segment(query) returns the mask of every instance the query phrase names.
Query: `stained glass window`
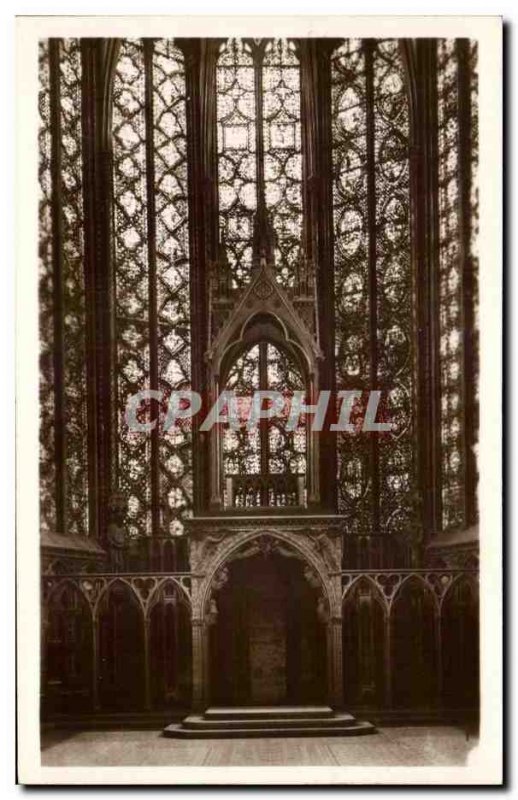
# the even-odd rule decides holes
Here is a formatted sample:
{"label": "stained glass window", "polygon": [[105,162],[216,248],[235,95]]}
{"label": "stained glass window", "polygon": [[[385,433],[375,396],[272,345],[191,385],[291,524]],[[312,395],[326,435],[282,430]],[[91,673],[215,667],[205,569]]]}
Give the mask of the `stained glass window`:
{"label": "stained glass window", "polygon": [[294,432],[287,429],[287,413],[290,407],[291,400],[297,392],[304,391],[305,387],[300,371],[290,357],[284,352],[269,343],[266,353],[266,364],[267,388],[281,393],[286,399],[284,413],[272,418],[268,431],[268,467],[270,474],[283,474],[304,475],[306,471],[306,433],[304,416],[302,415]]}
{"label": "stained glass window", "polygon": [[300,69],[294,44],[285,40],[242,40],[230,39],[222,47],[217,66],[217,105],[219,208],[222,242],[226,250],[235,286],[243,286],[250,276],[253,256],[252,248],[254,215],[259,203],[265,203],[270,215],[276,238],[275,257],[277,278],[286,287],[292,286],[300,253],[302,229],[302,186],[300,92]]}
{"label": "stained glass window", "polygon": [[232,39],[227,43],[218,60],[217,79],[218,149],[219,202],[223,239],[235,283],[240,286],[249,275],[252,267],[252,247],[253,219],[256,208],[256,110],[254,65],[250,49],[243,41]]}
{"label": "stained glass window", "polygon": [[277,243],[275,258],[280,282],[285,286],[291,286],[301,254],[302,218],[301,178],[302,172],[300,97],[300,69],[294,45],[284,40],[267,42],[262,69],[263,105],[264,175],[266,205],[270,213]]}
{"label": "stained glass window", "polygon": [[[347,40],[335,51],[332,62],[333,184],[334,227],[335,239],[335,325],[336,329],[335,352],[338,371],[337,380],[339,388],[357,390],[368,388],[370,381],[370,319],[368,250],[369,246],[367,192],[367,133],[365,53],[361,40]],[[370,450],[366,437],[339,434],[337,439],[338,457],[338,494],[339,510],[348,512],[351,523],[357,531],[369,528],[372,491],[370,476]]]}
{"label": "stained glass window", "polygon": [[[116,295],[119,435],[118,440],[118,469],[120,486],[128,497],[130,534],[134,536],[159,533],[162,515],[152,508],[169,508],[172,519],[171,534],[182,533],[182,519],[192,506],[191,433],[190,428],[177,426],[163,433],[158,424],[151,435],[129,431],[124,420],[124,412],[129,397],[139,390],[149,388],[164,391],[164,404],[172,391],[190,387],[191,363],[187,162],[187,136],[185,70],[182,52],[171,40],[123,40],[114,81],[113,121],[114,214],[114,251]],[[154,419],[160,410],[154,407]]]}
{"label": "stained glass window", "polygon": [[39,109],[40,117],[39,138],[39,182],[40,186],[39,207],[39,267],[40,301],[39,307],[40,323],[40,515],[42,528],[49,532],[55,530],[57,525],[55,492],[56,480],[54,370],[53,354],[54,338],[54,324],[52,238],[52,189],[51,166],[52,149],[51,130],[49,48],[47,39],[39,42]]}
{"label": "stained glass window", "polygon": [[335,348],[338,388],[365,390],[373,388],[382,390],[388,416],[396,426],[388,436],[341,434],[338,440],[338,486],[339,508],[348,518],[352,531],[363,532],[405,533],[412,526],[415,515],[415,434],[412,423],[414,405],[413,290],[410,257],[409,134],[409,112],[403,65],[398,42],[394,40],[346,40],[332,55],[333,206],[335,241]]}
{"label": "stained glass window", "polygon": [[[224,476],[243,474],[261,474],[261,445],[259,431],[259,426],[249,431],[244,425],[237,431],[229,427],[224,432]],[[225,388],[234,392],[238,399],[238,408],[240,416],[244,419],[249,411],[253,392],[260,388],[260,346],[256,345],[237,359],[230,371]]]}
{"label": "stained glass window", "polygon": [[[287,426],[291,400],[294,392],[304,391],[304,382],[299,369],[292,357],[269,342],[262,342],[251,348],[237,359],[230,370],[225,389],[235,392],[241,426],[237,431],[226,425],[223,434],[223,470],[225,479],[231,478],[234,483],[234,503],[230,502],[227,489],[227,505],[297,505],[304,492],[304,476],[306,472],[306,431],[304,418],[292,432]],[[258,390],[279,392],[285,399],[284,408],[269,419],[260,420],[258,425],[249,429],[246,424],[250,412],[253,395]],[[245,490],[248,486],[248,502]],[[267,407],[264,399],[263,410]]]}
{"label": "stained glass window", "polygon": [[[476,292],[477,255],[476,251],[478,200],[476,176],[478,126],[477,128],[476,42],[471,42],[468,52],[471,85],[463,87],[460,77],[461,40],[443,40],[438,41],[437,60],[439,196],[439,297],[441,416],[440,436],[441,440],[442,529],[460,528],[466,522],[465,486],[467,463],[465,410],[467,401],[464,390],[465,374],[465,355],[464,346],[465,324],[464,303],[473,300],[475,308],[475,326],[477,313]],[[465,157],[461,144],[461,91],[470,96],[470,117],[468,121],[471,140],[470,152],[468,156],[469,174],[463,176],[462,165]],[[470,270],[473,277],[473,298],[466,299],[465,272],[465,259],[471,258]],[[463,245],[466,211],[470,213],[471,220],[467,254]],[[469,185],[469,210],[462,208],[463,186],[467,180]],[[469,391],[477,390],[475,385]]]}
{"label": "stained glass window", "polygon": [[[338,435],[338,509],[348,517],[350,531],[403,534],[416,529],[416,352],[415,291],[411,257],[410,126],[406,71],[399,41],[347,39],[331,54],[331,107],[335,353],[337,389],[381,389],[383,412],[396,426],[391,435]],[[113,86],[112,146],[113,156],[113,246],[117,433],[116,477],[129,502],[128,528],[132,537],[162,533],[163,516],[173,520],[169,532],[180,533],[192,505],[192,436],[188,426],[144,434],[128,431],[124,415],[129,397],[142,388],[162,390],[165,403],[149,402],[148,418],[162,416],[171,391],[191,387],[191,307],[188,203],[186,45],[167,39],[121,39]],[[83,231],[81,49],[78,39],[40,42],[40,160],[41,526],[82,536],[88,533],[87,361]],[[266,208],[274,235],[275,275],[285,289],[293,288],[300,258],[303,230],[301,80],[298,44],[286,39],[230,39],[219,46],[216,70],[216,151],[218,188],[218,222],[235,289],[247,285],[254,267],[254,222]],[[439,229],[437,289],[440,397],[441,525],[447,530],[467,523],[466,493],[472,445],[468,430],[476,411],[466,404],[467,361],[477,362],[477,106],[476,41],[437,40],[437,171]],[[288,431],[282,420],[274,420],[257,431],[224,432],[224,475],[303,476],[306,471],[306,430]],[[241,356],[230,373],[228,386],[245,395],[253,386],[292,393],[305,385],[289,355],[265,340]],[[466,326],[466,311],[472,301],[474,312],[473,336]]]}
{"label": "stained glass window", "polygon": [[409,107],[404,67],[397,40],[380,40],[373,54],[373,88],[375,139],[374,167],[375,171],[377,315],[376,379],[381,389],[385,390],[387,399],[387,415],[394,427],[390,435],[378,437],[380,484],[380,529],[388,534],[410,532],[415,525],[416,514],[415,433],[414,423],[415,401],[414,369],[415,365],[414,340],[415,336],[414,289],[411,262],[409,148]]}
{"label": "stained glass window", "polygon": [[[40,134],[40,250],[41,428],[41,518],[44,529],[80,536],[89,533],[86,362],[86,339],[82,186],[81,53],[78,39],[40,41]],[[53,171],[57,158],[60,169]]]}

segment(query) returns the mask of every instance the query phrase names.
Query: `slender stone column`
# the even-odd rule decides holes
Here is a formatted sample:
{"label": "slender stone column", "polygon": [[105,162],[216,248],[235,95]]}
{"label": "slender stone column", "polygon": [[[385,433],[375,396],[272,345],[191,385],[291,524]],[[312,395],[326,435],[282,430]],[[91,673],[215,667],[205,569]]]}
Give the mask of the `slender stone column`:
{"label": "slender stone column", "polygon": [[203,697],[204,709],[209,705],[210,697],[210,648],[209,644],[210,640],[210,623],[206,620],[205,620],[202,627],[202,646],[203,668]]}
{"label": "slender stone column", "polygon": [[435,665],[436,675],[436,684],[434,688],[435,694],[435,703],[440,706],[442,703],[443,688],[442,643],[441,615],[439,609],[436,609],[434,616],[434,624],[436,661]]}
{"label": "slender stone column", "polygon": [[99,710],[100,706],[99,700],[98,681],[98,659],[99,655],[98,650],[98,618],[94,615],[92,622],[92,676],[91,674],[92,682],[91,686],[92,688],[92,707],[94,712]]}
{"label": "slender stone column", "polygon": [[150,641],[149,618],[144,619],[144,706],[145,710],[151,710],[151,693],[150,670]]}
{"label": "slender stone column", "polygon": [[193,710],[200,711],[204,710],[206,693],[204,669],[205,665],[205,646],[204,625],[202,619],[192,619],[192,704]]}
{"label": "slender stone column", "polygon": [[[308,491],[308,506],[319,506],[320,502],[320,461],[319,456],[321,432],[311,431],[309,436],[308,443],[309,449],[308,456],[311,467],[310,473],[308,476],[309,480]],[[310,380],[310,404],[316,404],[318,397],[318,382],[315,376]]]}
{"label": "slender stone column", "polygon": [[392,652],[391,621],[389,613],[385,620],[385,652],[384,659],[385,685],[384,689],[385,707],[390,709],[392,706],[392,672],[391,668],[392,664]]}
{"label": "slender stone column", "polygon": [[339,709],[343,707],[343,691],[342,648],[342,620],[341,616],[334,616],[329,620],[328,627],[328,690],[329,702],[333,709]]}

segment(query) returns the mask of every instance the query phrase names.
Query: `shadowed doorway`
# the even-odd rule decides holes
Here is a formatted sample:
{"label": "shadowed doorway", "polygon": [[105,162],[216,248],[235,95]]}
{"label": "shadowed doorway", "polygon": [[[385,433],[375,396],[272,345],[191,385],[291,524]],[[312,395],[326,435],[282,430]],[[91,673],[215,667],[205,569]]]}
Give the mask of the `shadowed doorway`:
{"label": "shadowed doorway", "polygon": [[210,663],[211,683],[211,703],[222,705],[278,705],[326,702],[326,626],[320,621],[317,610],[320,591],[309,584],[304,575],[304,564],[300,560],[271,553],[255,555],[234,561],[228,565],[229,579],[216,595],[217,619],[211,631]]}

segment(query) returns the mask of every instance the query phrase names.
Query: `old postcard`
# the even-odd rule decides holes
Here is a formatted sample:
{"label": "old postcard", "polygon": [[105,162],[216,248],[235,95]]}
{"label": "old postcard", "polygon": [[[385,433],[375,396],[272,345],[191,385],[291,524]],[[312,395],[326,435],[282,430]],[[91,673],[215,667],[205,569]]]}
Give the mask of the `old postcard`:
{"label": "old postcard", "polygon": [[496,17],[74,17],[18,18],[18,384],[18,705],[19,781],[28,784],[499,784],[502,778],[501,395],[501,95],[501,20]]}

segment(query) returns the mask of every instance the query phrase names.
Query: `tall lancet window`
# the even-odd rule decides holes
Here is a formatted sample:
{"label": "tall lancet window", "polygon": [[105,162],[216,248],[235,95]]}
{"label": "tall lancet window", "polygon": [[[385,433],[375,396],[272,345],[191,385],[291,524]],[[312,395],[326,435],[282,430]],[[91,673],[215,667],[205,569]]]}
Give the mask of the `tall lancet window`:
{"label": "tall lancet window", "polygon": [[275,234],[275,254],[276,273],[283,286],[292,287],[301,250],[302,222],[302,173],[300,95],[300,69],[294,43],[284,40],[241,40],[231,39],[222,46],[217,65],[217,101],[219,212],[222,242],[226,250],[232,273],[233,284],[237,287],[246,284],[252,270],[254,217],[259,205],[266,205]]}
{"label": "tall lancet window", "polygon": [[414,371],[414,294],[411,264],[409,165],[409,106],[404,67],[397,40],[346,40],[332,55],[333,195],[335,243],[335,309],[337,384],[339,389],[381,389],[386,416],[395,426],[389,434],[341,434],[338,443],[338,490],[340,511],[348,517],[351,529],[359,533],[405,534],[415,530],[415,432],[413,422],[415,398]]}
{"label": "tall lancet window", "polygon": [[40,91],[39,95],[40,127],[39,135],[40,223],[40,360],[41,525],[43,530],[78,536],[89,534],[88,457],[88,427],[87,422],[85,293],[83,263],[84,252],[83,233],[81,89],[82,73],[80,43],[74,39],[53,39],[40,41]]}
{"label": "tall lancet window", "polygon": [[477,166],[477,76],[476,71],[477,43],[466,40],[439,40],[437,55],[439,211],[439,314],[441,405],[440,435],[441,451],[441,482],[442,526],[444,530],[464,527],[475,512],[470,512],[469,483],[474,504],[475,489],[473,476],[475,472],[476,414],[478,384],[476,380],[477,340],[477,256],[476,247],[478,206],[476,172]]}
{"label": "tall lancet window", "polygon": [[225,497],[227,506],[275,506],[304,505],[305,498],[306,450],[306,434],[305,421],[301,420],[293,430],[287,425],[291,399],[295,392],[304,392],[306,387],[300,367],[293,355],[266,341],[260,341],[240,355],[231,366],[226,382],[226,389],[234,392],[237,398],[238,412],[242,418],[247,418],[251,410],[252,397],[256,391],[277,392],[285,396],[285,404],[276,417],[260,420],[258,425],[250,428],[244,425],[235,431],[230,427],[225,428],[223,439],[223,467],[225,482]]}
{"label": "tall lancet window", "polygon": [[[186,86],[183,54],[173,40],[122,40],[114,84],[113,117],[114,249],[114,265],[116,288],[116,317],[118,436],[118,478],[129,504],[129,529],[132,536],[183,532],[182,520],[192,506],[192,472],[191,433],[188,428],[175,427],[164,433],[158,424],[150,434],[129,431],[124,416],[128,398],[137,391],[148,388],[162,391],[165,402],[172,391],[191,388],[191,349],[187,163]],[[152,418],[157,419],[160,409],[151,401]],[[171,522],[167,532],[163,527],[164,516]]]}

